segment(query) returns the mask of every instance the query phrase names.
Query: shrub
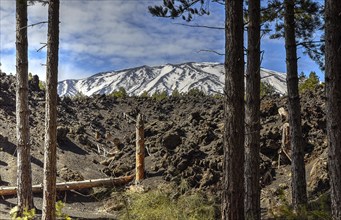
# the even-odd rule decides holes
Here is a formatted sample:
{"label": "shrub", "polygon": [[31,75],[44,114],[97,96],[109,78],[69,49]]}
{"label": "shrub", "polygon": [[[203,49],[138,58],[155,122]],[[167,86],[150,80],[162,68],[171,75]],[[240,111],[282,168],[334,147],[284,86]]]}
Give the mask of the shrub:
{"label": "shrub", "polygon": [[303,80],[302,81],[299,85],[299,92],[301,93],[307,91],[312,91],[319,83],[319,78],[315,72],[311,72],[308,78]]}
{"label": "shrub", "polygon": [[213,98],[218,99],[223,99],[224,97],[225,96],[221,93],[214,93],[212,96]]}
{"label": "shrub", "polygon": [[[332,218],[330,212],[330,195],[326,194],[321,195],[318,199],[309,203],[308,206],[303,206],[299,207],[298,211],[294,211],[293,207],[291,205],[290,206],[288,201],[284,200],[284,201],[283,204],[276,208],[276,214],[273,214],[274,219],[278,219],[299,220],[303,219],[316,220],[331,220]],[[280,200],[283,200],[283,199],[280,198]]]}
{"label": "shrub", "polygon": [[156,189],[144,193],[132,192],[127,194],[127,199],[128,203],[126,209],[122,209],[120,215],[121,215],[119,219],[130,219],[143,220],[158,219],[169,220],[178,219],[201,220],[211,220],[216,219],[217,207],[214,202],[202,194],[198,193],[187,195],[182,195],[177,198],[174,198],[174,194],[175,190]]}
{"label": "shrub", "polygon": [[62,212],[64,211],[62,211],[65,206],[65,204],[61,201],[60,200],[56,202],[55,207],[56,211],[56,215],[57,219],[61,219],[70,220],[72,219],[67,215]]}
{"label": "shrub", "polygon": [[172,92],[171,96],[176,97],[180,97],[181,95],[177,88],[175,88]]}
{"label": "shrub", "polygon": [[[35,207],[29,210],[25,209],[21,217],[18,217],[18,213],[19,209],[17,205],[10,210],[10,215],[11,219],[16,220],[26,220],[37,219]],[[61,201],[57,201],[55,205],[56,213],[56,217],[59,219],[71,220],[71,218],[67,215],[62,212],[63,207],[64,209],[65,204]]]}
{"label": "shrub", "polygon": [[139,96],[142,97],[150,97],[147,91],[143,91],[141,95]]}
{"label": "shrub", "polygon": [[125,89],[126,88],[120,87],[119,88],[119,89],[112,92],[110,95],[116,98],[124,98],[128,97],[127,93]]}
{"label": "shrub", "polygon": [[39,89],[45,91],[46,89],[46,85],[43,81],[39,80]]}
{"label": "shrub", "polygon": [[163,92],[156,91],[152,96],[152,98],[158,101],[160,101],[166,99],[168,96],[166,91],[161,91]]}
{"label": "shrub", "polygon": [[275,87],[266,82],[261,82],[260,85],[260,96],[261,98],[265,96],[271,96],[277,93]]}
{"label": "shrub", "polygon": [[204,96],[206,95],[203,91],[198,88],[193,88],[191,89],[186,93],[190,96]]}
{"label": "shrub", "polygon": [[84,93],[80,92],[77,92],[72,98],[73,100],[78,101],[84,101],[87,97]]}
{"label": "shrub", "polygon": [[24,209],[23,214],[22,212],[22,217],[18,217],[18,213],[19,209],[18,206],[13,207],[10,211],[10,213],[11,219],[18,220],[27,220],[34,219],[36,214],[36,212],[34,208],[29,210],[28,209]]}
{"label": "shrub", "polygon": [[30,71],[28,75],[28,80],[32,80],[33,76],[33,75]]}

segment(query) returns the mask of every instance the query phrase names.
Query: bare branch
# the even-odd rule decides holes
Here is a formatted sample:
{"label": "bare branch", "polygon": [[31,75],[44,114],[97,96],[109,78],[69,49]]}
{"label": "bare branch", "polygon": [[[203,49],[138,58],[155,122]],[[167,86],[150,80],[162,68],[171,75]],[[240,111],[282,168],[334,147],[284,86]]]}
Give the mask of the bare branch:
{"label": "bare branch", "polygon": [[225,5],[225,1],[216,0],[212,0],[212,2],[222,5]]}
{"label": "bare branch", "polygon": [[28,0],[29,6],[32,5],[34,5],[36,2],[41,3],[42,3],[43,6],[47,5],[49,2],[48,0]]}
{"label": "bare branch", "polygon": [[36,52],[39,52],[40,51],[47,46],[47,43],[39,43],[43,45],[43,46],[39,48]]}
{"label": "bare branch", "polygon": [[44,22],[40,22],[36,23],[26,26],[20,28],[19,30],[26,29],[24,28],[32,27],[38,25],[45,24],[49,22],[47,21],[42,21]]}
{"label": "bare branch", "polygon": [[190,27],[202,28],[215,29],[219,30],[223,30],[226,28],[220,27],[209,26],[203,25],[195,25],[180,23],[173,23],[173,24],[185,26]]}
{"label": "bare branch", "polygon": [[196,52],[198,53],[203,52],[209,52],[214,53],[218,55],[222,56],[226,55],[224,53],[220,53],[216,51],[212,50],[202,49],[204,50],[200,50]]}
{"label": "bare branch", "polygon": [[263,61],[264,56],[265,52],[263,49],[260,53],[261,53],[260,63],[264,62]]}

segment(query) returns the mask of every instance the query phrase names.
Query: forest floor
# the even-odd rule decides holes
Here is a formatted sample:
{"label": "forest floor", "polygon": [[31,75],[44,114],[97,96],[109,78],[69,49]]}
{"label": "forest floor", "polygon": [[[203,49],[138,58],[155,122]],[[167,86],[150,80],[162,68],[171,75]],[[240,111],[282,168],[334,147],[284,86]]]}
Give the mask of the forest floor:
{"label": "forest floor", "polygon": [[[125,176],[134,174],[135,162],[135,124],[127,115],[135,119],[138,113],[145,114],[146,178],[142,183],[146,188],[155,188],[165,183],[175,183],[179,188],[184,181],[189,189],[210,193],[219,198],[222,190],[221,186],[223,150],[223,107],[221,99],[207,96],[193,96],[173,97],[157,101],[151,98],[131,97],[122,99],[101,95],[90,97],[60,98],[58,104],[58,138],[57,161],[57,182],[72,181]],[[282,202],[278,196],[279,190],[285,191],[286,199],[290,200],[290,166],[288,161],[282,160],[282,165],[278,167],[278,151],[281,146],[281,127],[284,122],[278,113],[278,108],[286,106],[286,97],[267,97],[262,100],[261,115],[261,173],[263,218],[267,218],[270,209],[277,204]],[[314,91],[305,93],[302,99],[302,128],[304,134],[309,195],[313,197],[329,188],[326,170],[326,141],[323,90],[319,88]],[[1,178],[0,187],[16,186],[16,135],[14,78],[9,76],[1,76],[0,85],[0,174]],[[117,212],[106,207],[110,198],[110,191],[100,188],[58,193],[58,199],[65,203],[64,212],[76,219],[117,219]],[[32,178],[33,184],[41,184],[43,177],[44,131],[45,102],[43,92],[33,86],[29,101],[31,114],[30,119]],[[9,212],[16,204],[16,196],[0,198],[0,219],[9,219]],[[42,205],[42,195],[37,193],[34,202],[39,211]],[[129,184],[121,189],[128,190]],[[111,153],[110,160],[107,152]]]}

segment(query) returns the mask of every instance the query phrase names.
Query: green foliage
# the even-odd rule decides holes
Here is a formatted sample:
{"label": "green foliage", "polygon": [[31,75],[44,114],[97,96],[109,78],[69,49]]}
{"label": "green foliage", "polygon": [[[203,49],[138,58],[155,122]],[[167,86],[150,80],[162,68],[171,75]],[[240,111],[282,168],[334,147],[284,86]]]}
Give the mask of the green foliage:
{"label": "green foliage", "polygon": [[299,92],[312,91],[319,83],[319,78],[315,72],[311,72],[309,75],[309,77],[303,81],[303,82],[299,84]]}
{"label": "green foliage", "polygon": [[202,96],[202,97],[206,95],[205,93],[198,88],[194,88],[190,89],[187,93],[187,95],[194,96]]}
{"label": "green foliage", "polygon": [[45,91],[46,89],[46,85],[43,81],[39,80],[39,89]]}
{"label": "green foliage", "polygon": [[81,101],[86,99],[88,97],[86,95],[81,92],[78,92],[71,98],[76,101]]}
{"label": "green foliage", "polygon": [[26,208],[25,208],[21,217],[18,217],[19,208],[20,207],[17,206],[13,207],[10,211],[10,216],[12,220],[27,220],[34,219],[34,218],[36,214],[35,210],[34,208],[29,210]]}
{"label": "green foliage", "polygon": [[299,220],[305,219],[310,220],[332,220],[331,216],[329,212],[325,210],[321,210],[317,209],[315,210],[309,209],[305,206],[301,206],[297,211],[294,211],[292,207],[286,204],[279,207],[278,208],[277,213],[278,214],[274,215],[274,219]]}
{"label": "green foliage", "polygon": [[[295,24],[295,30],[296,40],[299,44],[305,54],[308,54],[310,58],[316,62],[322,70],[324,67],[324,52],[325,48],[324,43],[324,35],[317,32],[324,29],[323,15],[324,11],[324,7],[318,1],[310,0],[295,0],[294,12]],[[268,3],[266,7],[266,10],[262,10],[262,20],[265,24],[263,29],[270,34],[270,39],[284,38],[284,20],[285,8],[283,4],[283,0],[268,0]],[[316,36],[318,33],[319,37]]]}
{"label": "green foliage", "polygon": [[120,219],[148,220],[153,219],[174,220],[172,219],[205,220],[211,220],[216,219],[217,206],[215,205],[214,201],[199,193],[187,195],[182,195],[177,198],[173,198],[175,190],[171,190],[163,188],[142,193],[132,192],[128,193],[127,204],[127,209],[122,209]]}
{"label": "green foliage", "polygon": [[156,101],[160,101],[165,99],[168,98],[167,92],[165,91],[161,91],[163,92],[156,91],[152,96],[152,98],[156,100]]}
{"label": "green foliage", "polygon": [[[36,219],[36,212],[35,208],[29,209],[31,210],[24,209],[24,211],[21,217],[18,217],[18,213],[19,209],[17,205],[10,210],[10,216],[12,220],[27,220]],[[62,201],[58,201],[55,205],[56,212],[56,216],[58,219],[71,220],[71,218],[67,215],[62,212],[62,208],[63,209],[65,205]]]}
{"label": "green foliage", "polygon": [[282,219],[291,220],[299,220],[303,219],[312,220],[331,220],[330,205],[330,197],[327,193],[322,195],[316,200],[311,202],[306,206],[300,206],[298,210],[294,211],[293,207],[290,205],[285,196],[285,195],[284,191],[279,193],[279,199],[281,202],[283,204],[275,208],[275,210],[270,210],[273,216],[273,219],[278,219],[278,220]]}
{"label": "green foliage", "polygon": [[119,88],[119,89],[112,92],[110,95],[116,98],[124,98],[128,97],[127,93],[125,89],[126,88],[120,87]]}
{"label": "green foliage", "polygon": [[139,96],[142,97],[150,97],[147,91],[143,91],[143,93]]}
{"label": "green foliage", "polygon": [[65,205],[62,201],[58,200],[60,201],[57,201],[55,205],[56,213],[56,217],[59,219],[71,220],[71,218],[67,215],[62,212],[62,211],[65,206]]}
{"label": "green foliage", "polygon": [[28,80],[32,80],[33,76],[33,75],[30,71],[28,75]]}
{"label": "green foliage", "polygon": [[175,88],[172,92],[171,96],[174,97],[180,97],[181,95],[177,88]]}
{"label": "green foliage", "polygon": [[[174,19],[175,18],[180,17],[184,20],[188,22],[189,22],[195,17],[193,16],[198,16],[209,15],[210,11],[208,5],[210,5],[210,1],[208,0],[192,1],[194,0],[184,0],[168,1],[164,0],[162,5],[149,6],[148,9],[150,13],[154,16],[161,17],[169,17]],[[225,1],[226,0],[215,0],[211,2],[213,2],[224,5]]]}
{"label": "green foliage", "polygon": [[265,96],[270,96],[276,94],[276,90],[275,87],[266,82],[261,82],[260,85],[260,96],[261,98]]}
{"label": "green foliage", "polygon": [[217,93],[216,93],[211,96],[214,98],[219,99],[223,99],[224,98],[223,94]]}

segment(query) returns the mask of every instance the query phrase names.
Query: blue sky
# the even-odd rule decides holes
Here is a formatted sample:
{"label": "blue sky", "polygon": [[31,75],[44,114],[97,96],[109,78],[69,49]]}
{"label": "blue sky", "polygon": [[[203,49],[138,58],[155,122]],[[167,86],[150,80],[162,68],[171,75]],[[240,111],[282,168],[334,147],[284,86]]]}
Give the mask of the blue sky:
{"label": "blue sky", "polygon": [[[149,5],[161,5],[163,0],[61,0],[60,17],[60,47],[59,80],[84,78],[103,71],[117,70],[144,65],[154,66],[169,63],[180,63],[193,61],[198,62],[223,62],[224,57],[208,52],[198,52],[202,50],[214,50],[224,54],[224,30],[185,27],[174,23],[183,23],[182,19],[167,19],[154,17],[149,14],[147,9]],[[0,0],[0,59],[2,72],[15,73],[15,0]],[[29,71],[37,75],[45,81],[45,70],[46,54],[46,48],[40,52],[36,52],[46,41],[47,24],[44,24],[28,28],[29,50]],[[262,49],[265,51],[261,67],[285,73],[285,50],[283,40],[271,40],[265,36],[262,41]],[[216,26],[224,27],[224,10],[222,6],[212,3],[210,7],[211,16],[197,17],[190,24]],[[47,8],[37,4],[29,7],[29,16],[28,25],[47,20]],[[316,71],[322,81],[323,75],[317,65],[306,56],[299,52],[299,72],[303,71],[307,74],[311,71]]]}

